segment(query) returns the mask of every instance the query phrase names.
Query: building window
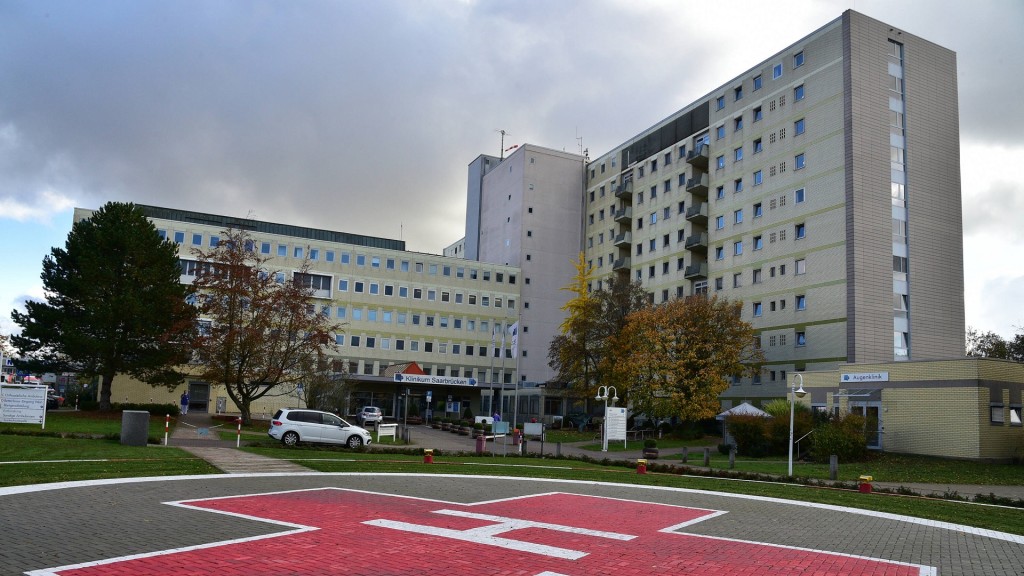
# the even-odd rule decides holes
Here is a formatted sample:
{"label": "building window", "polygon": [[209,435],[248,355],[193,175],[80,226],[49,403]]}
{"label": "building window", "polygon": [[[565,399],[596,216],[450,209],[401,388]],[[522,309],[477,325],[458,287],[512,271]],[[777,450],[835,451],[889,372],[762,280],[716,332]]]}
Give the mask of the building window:
{"label": "building window", "polygon": [[783,68],[782,64],[775,64],[773,67],[773,79],[777,79],[781,77],[783,73]]}
{"label": "building window", "polygon": [[1004,406],[1001,404],[994,404],[990,406],[990,422],[994,424],[1003,424],[1005,421],[1004,410]]}
{"label": "building window", "polygon": [[719,246],[715,248],[715,259],[718,260],[723,260],[724,258],[724,247]]}
{"label": "building window", "polygon": [[795,156],[795,169],[798,170],[805,168],[805,155],[806,154],[802,153]]}
{"label": "building window", "polygon": [[741,287],[742,283],[741,273],[735,273],[733,276],[733,288],[736,288]]}
{"label": "building window", "polygon": [[741,177],[740,179],[736,179],[734,182],[734,192],[737,193],[742,192],[743,188],[743,182]]}
{"label": "building window", "polygon": [[806,310],[806,295],[796,295],[796,310]]}
{"label": "building window", "polygon": [[739,209],[734,211],[734,224],[739,224],[743,222],[743,209]]}
{"label": "building window", "polygon": [[794,130],[796,135],[804,134],[805,130],[805,120],[802,118],[795,121],[794,126]]}
{"label": "building window", "polygon": [[804,64],[804,52],[800,51],[794,55],[793,60],[793,67],[798,68]]}
{"label": "building window", "polygon": [[757,154],[763,151],[762,138],[758,138],[753,141],[753,154]]}
{"label": "building window", "polygon": [[724,109],[725,105],[725,97],[723,96],[719,96],[716,100],[716,104],[717,110],[721,110]]}
{"label": "building window", "polygon": [[742,99],[743,97],[743,90],[742,85],[735,88],[734,89],[734,101],[738,101]]}
{"label": "building window", "polygon": [[795,233],[796,239],[803,239],[805,236],[805,223],[799,223],[795,225]]}
{"label": "building window", "polygon": [[743,245],[742,241],[737,241],[735,242],[734,243],[734,255],[739,256],[737,255],[742,255],[743,251]]}
{"label": "building window", "polygon": [[763,235],[758,235],[753,237],[753,250],[757,251],[763,248]]}
{"label": "building window", "polygon": [[804,85],[802,84],[794,88],[794,101],[800,101],[804,99],[805,93]]}
{"label": "building window", "polygon": [[752,270],[752,284],[760,284],[762,281],[762,270],[759,268]]}
{"label": "building window", "polygon": [[762,184],[763,180],[763,172],[760,170],[758,170],[753,173],[754,186],[758,186]]}
{"label": "building window", "polygon": [[721,125],[716,128],[716,139],[724,139],[725,137],[725,129],[724,125]]}
{"label": "building window", "polygon": [[805,259],[797,259],[795,262],[795,269],[796,267],[795,275],[802,275],[806,273],[806,263]]}
{"label": "building window", "polygon": [[758,106],[753,109],[753,122],[757,122],[761,121],[763,117],[762,108],[761,106]]}
{"label": "building window", "polygon": [[743,159],[743,149],[742,147],[738,147],[734,149],[734,161],[739,161]]}
{"label": "building window", "polygon": [[724,228],[724,216],[721,215],[716,217],[716,230],[720,230]]}
{"label": "building window", "polygon": [[795,203],[803,203],[805,200],[805,189],[801,188],[801,189],[796,190],[794,194],[795,198]]}
{"label": "building window", "polygon": [[720,200],[725,198],[724,187],[725,186],[720,186],[716,188],[716,199]]}
{"label": "building window", "polygon": [[763,214],[762,203],[758,202],[753,205],[753,218],[760,218]]}
{"label": "building window", "polygon": [[743,129],[743,120],[742,116],[734,119],[734,131],[739,131]]}
{"label": "building window", "polygon": [[801,347],[806,345],[806,333],[803,331],[797,331],[795,341],[796,339],[795,346]]}
{"label": "building window", "polygon": [[762,303],[760,302],[754,302],[753,305],[753,315],[754,317],[758,317],[762,316]]}
{"label": "building window", "polygon": [[753,91],[757,91],[761,89],[763,84],[763,80],[761,75],[758,75],[753,78]]}

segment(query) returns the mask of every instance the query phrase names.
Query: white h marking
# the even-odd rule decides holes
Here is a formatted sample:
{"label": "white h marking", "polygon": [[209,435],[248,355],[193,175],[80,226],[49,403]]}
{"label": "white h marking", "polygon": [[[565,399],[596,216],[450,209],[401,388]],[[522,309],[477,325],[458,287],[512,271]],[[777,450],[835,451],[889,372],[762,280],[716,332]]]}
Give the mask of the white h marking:
{"label": "white h marking", "polygon": [[380,519],[363,522],[364,524],[415,533],[442,537],[563,559],[575,560],[584,557],[588,553],[579,551],[499,537],[502,533],[525,528],[538,528],[623,541],[633,540],[637,536],[505,517],[452,510],[442,509],[433,512],[438,514],[491,521],[495,524],[464,530],[457,530],[390,520]]}

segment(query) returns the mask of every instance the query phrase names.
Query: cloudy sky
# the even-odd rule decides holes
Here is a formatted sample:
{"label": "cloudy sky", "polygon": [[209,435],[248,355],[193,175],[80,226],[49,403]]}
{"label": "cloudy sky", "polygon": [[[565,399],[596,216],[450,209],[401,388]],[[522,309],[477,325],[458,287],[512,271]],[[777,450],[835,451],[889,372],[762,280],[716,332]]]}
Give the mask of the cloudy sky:
{"label": "cloudy sky", "polygon": [[177,0],[172,2],[0,0],[0,249],[5,277],[0,282],[0,333],[14,330],[8,311],[42,293],[39,278],[43,256],[66,239],[74,207],[97,208],[112,199],[404,239],[411,250],[436,253],[463,234],[467,164],[480,153],[498,154],[501,128],[507,132],[506,145],[526,142],[579,153],[581,143],[594,158],[852,8],[958,52],[968,325],[1010,336],[1024,323],[1024,183],[1012,170],[1024,163],[1024,101],[1020,84],[1024,4],[1018,0],[963,2],[903,0],[733,2],[645,1],[247,1]]}

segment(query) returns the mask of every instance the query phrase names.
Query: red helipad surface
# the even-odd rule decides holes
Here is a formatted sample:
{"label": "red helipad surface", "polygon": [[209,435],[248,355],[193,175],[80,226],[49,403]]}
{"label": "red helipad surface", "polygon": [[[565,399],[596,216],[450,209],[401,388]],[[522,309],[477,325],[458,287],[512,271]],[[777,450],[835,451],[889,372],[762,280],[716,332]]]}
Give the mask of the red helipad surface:
{"label": "red helipad surface", "polygon": [[206,575],[227,576],[260,574],[287,575],[498,575],[551,576],[683,574],[720,575],[887,575],[934,575],[932,568],[861,557],[752,542],[683,534],[675,531],[726,512],[561,493],[545,494],[468,505],[340,489],[318,489],[182,502],[175,505],[278,523],[283,532],[259,538],[212,542],[208,545],[32,572],[37,575],[86,576],[111,575]]}

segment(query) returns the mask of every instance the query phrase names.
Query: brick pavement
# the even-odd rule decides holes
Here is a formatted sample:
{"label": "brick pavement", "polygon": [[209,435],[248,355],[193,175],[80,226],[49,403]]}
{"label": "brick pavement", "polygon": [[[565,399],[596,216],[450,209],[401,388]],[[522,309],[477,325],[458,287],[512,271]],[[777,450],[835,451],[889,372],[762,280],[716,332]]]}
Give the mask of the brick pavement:
{"label": "brick pavement", "polygon": [[[1024,538],[863,511],[786,501],[686,490],[550,480],[403,474],[287,474],[271,476],[233,475],[75,483],[60,489],[0,488],[0,574],[10,574],[220,542],[278,534],[296,529],[257,520],[267,516],[305,526],[321,526],[322,518],[338,512],[340,519],[395,519],[388,498],[396,495],[441,502],[447,508],[475,505],[493,515],[539,519],[550,523],[631,534],[646,525],[656,532],[662,522],[636,503],[658,504],[717,512],[695,523],[677,522],[676,531],[708,539],[688,540],[689,555],[670,556],[655,549],[638,559],[619,545],[599,552],[618,574],[631,574],[627,568],[646,574],[667,570],[674,574],[712,573],[708,567],[755,556],[760,561],[723,574],[869,574],[863,566],[848,563],[851,555],[905,564],[935,566],[939,575],[1017,575],[1024,564]],[[345,574],[434,573],[511,574],[580,576],[597,572],[580,564],[546,564],[533,561],[533,555],[501,551],[502,565],[487,563],[491,549],[474,541],[453,544],[450,535],[410,534],[396,545],[394,529],[375,543],[372,534],[384,534],[361,521],[351,527],[361,538],[350,545],[321,530],[295,546],[280,546],[277,539],[263,540],[240,555],[257,559],[255,567],[217,570],[218,575],[274,573],[319,574],[329,570],[291,571],[282,551],[291,549],[326,565],[345,567]],[[573,500],[544,500],[543,512],[518,513],[517,506],[494,504],[496,500],[554,493],[604,497],[597,513]],[[828,552],[836,561],[811,572],[807,563],[791,563],[792,558],[808,558],[802,551]],[[551,543],[547,527],[543,536],[526,528],[506,535],[517,542]],[[115,563],[87,574],[160,574],[159,562],[156,568],[128,570]],[[304,517],[298,501],[289,504],[270,494],[297,490],[312,505]],[[195,508],[237,506],[246,499],[212,500],[229,496],[255,498],[255,507],[225,509],[231,516]],[[341,488],[350,500],[325,502],[322,490]],[[457,530],[476,528],[488,534],[495,519],[467,525],[460,519]],[[591,544],[567,543],[559,537],[559,547],[579,550]],[[168,503],[197,499],[207,500],[188,507]],[[367,563],[355,561],[365,551],[370,551]],[[190,567],[177,566],[177,573],[194,573]],[[417,526],[429,521],[405,518]],[[451,569],[447,563],[454,559],[459,569]],[[748,543],[771,548],[749,548]]]}

